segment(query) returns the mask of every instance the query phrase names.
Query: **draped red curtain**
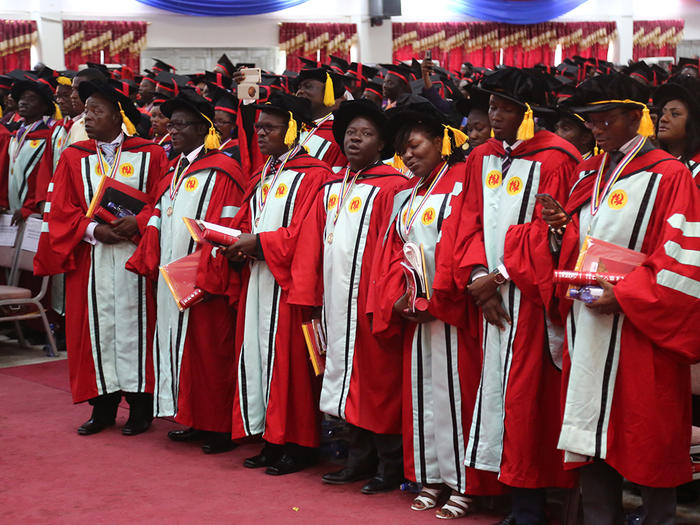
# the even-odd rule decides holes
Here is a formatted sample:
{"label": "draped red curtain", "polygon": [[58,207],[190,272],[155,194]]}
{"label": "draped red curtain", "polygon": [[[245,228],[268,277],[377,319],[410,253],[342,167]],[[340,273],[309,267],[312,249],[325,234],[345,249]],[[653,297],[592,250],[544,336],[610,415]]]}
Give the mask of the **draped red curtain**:
{"label": "draped red curtain", "polygon": [[281,23],[279,31],[279,39],[280,49],[287,53],[286,68],[292,70],[298,70],[302,67],[298,56],[311,60],[316,60],[326,64],[330,55],[337,56],[349,61],[350,57],[350,49],[357,40],[357,24],[321,23]]}
{"label": "draped red curtain", "polygon": [[475,66],[492,68],[499,63],[501,50],[503,50],[503,64],[521,67],[532,67],[537,64],[553,65],[556,46],[561,43],[564,57],[576,55],[583,55],[606,59],[609,42],[615,37],[616,27],[614,22],[559,23],[553,22],[525,25],[516,25],[486,22],[413,23],[394,23],[392,27],[393,37],[393,57],[395,61],[409,60],[413,57],[422,58],[427,50],[431,50],[433,58],[439,60],[441,65],[452,71],[458,71],[462,63],[469,62]]}
{"label": "draped red curtain", "polygon": [[633,26],[633,57],[635,61],[645,57],[662,57],[669,56],[675,58],[677,45],[681,40],[684,27],[684,20],[658,20],[656,21],[634,21]]}
{"label": "draped red curtain", "polygon": [[36,43],[38,38],[37,25],[35,21],[19,20],[0,20],[0,71],[7,72],[17,69],[27,70],[31,68],[30,57],[30,49],[32,45]]}
{"label": "draped red curtain", "polygon": [[65,61],[67,68],[77,70],[79,65],[87,62],[106,63],[116,63],[128,66],[135,71],[140,71],[140,54],[146,43],[147,22],[133,21],[87,21],[63,20]]}

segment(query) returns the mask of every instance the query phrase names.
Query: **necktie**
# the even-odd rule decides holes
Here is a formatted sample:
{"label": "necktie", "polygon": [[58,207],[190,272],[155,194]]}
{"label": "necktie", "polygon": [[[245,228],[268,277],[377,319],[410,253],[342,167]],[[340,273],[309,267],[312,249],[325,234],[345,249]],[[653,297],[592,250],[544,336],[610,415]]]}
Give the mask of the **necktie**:
{"label": "necktie", "polygon": [[179,179],[181,176],[185,171],[189,165],[189,161],[187,157],[183,157],[180,162],[178,168],[176,175],[176,179]]}
{"label": "necktie", "polygon": [[115,156],[116,150],[118,148],[118,144],[110,143],[105,143],[100,146],[102,152],[107,163],[111,165],[113,161]]}
{"label": "necktie", "polygon": [[625,155],[618,150],[615,150],[610,153],[610,159],[609,164],[604,177],[606,183],[610,176],[616,167]]}
{"label": "necktie", "polygon": [[512,158],[511,156],[512,152],[512,148],[506,146],[505,151],[505,155],[502,164],[502,178],[505,179],[507,173],[512,163]]}

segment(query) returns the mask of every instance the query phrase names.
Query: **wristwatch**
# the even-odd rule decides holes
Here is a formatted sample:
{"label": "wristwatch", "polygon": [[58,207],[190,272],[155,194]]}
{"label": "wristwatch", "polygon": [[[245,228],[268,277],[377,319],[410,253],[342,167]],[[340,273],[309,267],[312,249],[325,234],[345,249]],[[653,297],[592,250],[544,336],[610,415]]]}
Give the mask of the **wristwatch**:
{"label": "wristwatch", "polygon": [[497,268],[492,271],[492,274],[494,278],[494,282],[499,286],[505,283],[506,282],[506,278],[501,273],[498,268]]}

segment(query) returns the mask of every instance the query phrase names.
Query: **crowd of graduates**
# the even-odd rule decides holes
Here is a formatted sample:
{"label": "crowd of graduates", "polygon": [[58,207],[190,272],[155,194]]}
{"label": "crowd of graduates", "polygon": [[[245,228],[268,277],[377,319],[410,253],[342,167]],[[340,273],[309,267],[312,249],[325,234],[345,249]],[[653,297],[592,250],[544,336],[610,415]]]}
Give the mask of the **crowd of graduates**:
{"label": "crowd of graduates", "polygon": [[[154,417],[172,417],[186,428],[167,433],[173,441],[200,441],[205,454],[229,451],[246,436],[261,436],[265,447],[243,465],[273,475],[291,474],[318,462],[321,418],[338,418],[348,426],[349,450],[344,468],[322,475],[323,483],[342,484],[363,480],[365,495],[397,489],[405,477],[421,487],[410,507],[449,520],[469,515],[483,496],[510,495],[511,511],[502,524],[547,524],[547,488],[580,489],[585,524],[622,524],[622,480],[638,484],[643,500],[639,524],[674,524],[677,486],[691,481],[692,364],[700,360],[700,243],[700,83],[697,60],[683,59],[669,71],[640,61],[623,67],[575,56],[554,67],[484,69],[465,64],[459,72],[446,71],[428,58],[408,64],[352,64],[333,56],[328,65],[304,60],[300,72],[262,73],[258,100],[238,100],[236,87],[252,64],[235,64],[223,54],[213,71],[182,76],[160,60],[143,76],[93,63],[77,72],[39,68],[0,75],[0,203],[16,224],[37,213],[43,220],[34,274],[54,276],[51,301],[64,320],[73,401],[91,403],[93,412],[77,433],[90,436],[114,424],[121,396],[131,405],[123,435],[145,433]],[[598,279],[596,299],[586,303],[567,297],[567,287],[553,282],[554,270],[572,270],[592,238],[643,253],[645,261],[617,283]],[[105,223],[88,217],[88,209],[103,177],[110,177],[149,195],[142,212]],[[159,268],[194,253],[193,281],[205,299],[186,309],[179,308]],[[199,219],[241,231],[233,245],[196,243],[182,218]],[[324,374],[316,376],[301,324],[316,320],[326,349]],[[416,295],[406,261],[420,268]]]}

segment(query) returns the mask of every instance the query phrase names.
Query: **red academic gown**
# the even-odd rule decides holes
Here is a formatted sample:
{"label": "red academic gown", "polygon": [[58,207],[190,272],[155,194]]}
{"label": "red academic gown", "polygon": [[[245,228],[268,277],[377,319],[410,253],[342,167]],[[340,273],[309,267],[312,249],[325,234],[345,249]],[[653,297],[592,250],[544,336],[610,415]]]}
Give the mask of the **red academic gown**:
{"label": "red academic gown", "polygon": [[318,447],[319,441],[318,382],[311,367],[301,325],[310,315],[308,309],[290,304],[288,298],[292,283],[292,261],[297,246],[299,230],[313,204],[320,187],[331,176],[328,166],[301,151],[287,162],[284,169],[272,186],[272,173],[263,182],[263,190],[268,195],[263,212],[258,208],[260,196],[260,169],[254,174],[239,213],[231,223],[232,227],[258,235],[264,259],[246,264],[239,277],[220,254],[211,262],[230,275],[231,279],[242,279],[235,344],[237,379],[233,409],[232,435],[233,439],[260,434],[267,441],[274,444],[294,443],[303,446]]}
{"label": "red academic gown", "polygon": [[[403,339],[403,423],[404,472],[409,479],[423,483],[445,483],[455,490],[474,495],[494,495],[504,491],[494,474],[465,467],[464,455],[481,369],[481,357],[479,352],[477,311],[466,295],[453,289],[439,295],[433,293],[427,310],[437,319],[419,324],[405,322],[393,310],[394,303],[406,292],[406,283],[402,268],[404,242],[412,242],[424,246],[428,278],[432,282],[439,278],[435,265],[436,256],[443,250],[441,238],[446,221],[454,211],[452,200],[465,191],[465,163],[460,163],[451,167],[436,184],[425,205],[418,212],[418,216],[408,235],[404,232],[411,191],[420,179],[414,178],[406,182],[398,191],[377,203],[386,221],[373,266],[368,310],[372,313],[373,331],[385,340]],[[429,177],[418,193],[412,207],[414,213],[431,180],[436,177],[440,165]]]}
{"label": "red academic gown", "polygon": [[[155,306],[151,292],[144,280],[127,272],[123,265],[136,248],[131,242],[125,242],[114,245],[91,244],[83,240],[86,228],[93,221],[85,216],[99,179],[95,140],[75,143],[63,152],[54,178],[49,187],[51,206],[45,213],[38,251],[34,261],[35,274],[41,275],[65,273],[66,333],[71,390],[74,402],[81,402],[97,396],[121,390],[129,392],[153,392],[153,369],[150,355],[155,319]],[[155,190],[167,162],[162,150],[148,141],[134,137],[125,137],[116,179],[155,197]],[[144,212],[137,216],[141,233],[145,231],[148,213]],[[121,169],[129,164],[131,169]]]}
{"label": "red academic gown", "polygon": [[9,145],[9,169],[0,173],[0,206],[15,210],[20,209],[25,220],[30,214],[39,212],[38,204],[45,200],[48,186],[54,171],[54,144],[52,140],[55,126],[52,119],[40,123],[37,128],[25,135],[21,134],[19,129],[13,132]]}
{"label": "red academic gown", "polygon": [[[371,324],[366,308],[373,257],[382,236],[383,216],[375,211],[374,204],[382,193],[393,195],[397,187],[405,183],[407,178],[388,165],[379,164],[363,172],[343,201],[342,210],[334,224],[346,169],[322,187],[300,233],[292,270],[292,288],[289,294],[289,303],[307,306],[324,306],[323,321],[326,327],[328,346],[320,403],[323,412],[342,418],[354,425],[378,433],[398,435],[401,431],[401,398],[395,394],[401,389],[401,344],[398,338],[385,345],[372,335]],[[347,183],[351,183],[354,172],[350,172]]]}
{"label": "red academic gown", "polygon": [[434,285],[440,293],[447,293],[454,288],[465,293],[473,269],[480,265],[492,271],[502,263],[512,279],[499,289],[502,301],[513,322],[504,332],[482,320],[483,371],[475,406],[467,453],[467,464],[476,468],[499,473],[499,480],[507,485],[525,488],[572,486],[574,478],[563,470],[562,454],[556,447],[560,423],[559,401],[561,386],[561,374],[556,362],[561,353],[561,341],[551,335],[558,331],[554,320],[548,317],[538,277],[532,273],[525,257],[530,247],[526,242],[531,228],[537,228],[541,209],[535,203],[535,193],[548,193],[561,202],[565,202],[571,174],[581,157],[571,144],[547,131],[539,131],[533,138],[520,144],[513,152],[514,159],[504,179],[502,172],[503,143],[493,139],[475,149],[468,157],[466,170],[468,190],[454,204],[454,212],[443,227],[445,246],[437,263],[439,272]]}
{"label": "red academic gown", "polygon": [[[564,424],[559,446],[567,451],[567,464],[571,467],[580,466],[584,455],[601,457],[628,480],[645,486],[672,487],[690,481],[691,398],[689,364],[700,361],[700,309],[697,302],[700,297],[700,242],[697,231],[700,209],[699,195],[686,167],[663,151],[649,147],[631,161],[605,197],[595,218],[591,220],[590,203],[594,181],[602,156],[586,160],[576,168],[583,176],[572,192],[567,207],[574,219],[565,230],[559,261],[560,269],[574,269],[585,232],[593,237],[644,253],[648,258],[613,289],[623,313],[614,315],[594,314],[579,302],[562,298],[561,307],[566,320],[567,335],[564,358]],[[592,429],[579,421],[575,401],[581,388],[596,411]],[[587,353],[599,353],[608,365],[603,372],[595,367],[595,360]],[[603,390],[610,404],[607,410],[603,407]],[[558,291],[563,296],[566,290],[562,287]],[[545,267],[541,273],[552,271]]]}
{"label": "red academic gown", "polygon": [[[333,133],[333,117],[331,116],[309,131],[303,131],[300,136],[300,143],[307,147],[311,156],[323,161],[336,172],[338,172],[347,165],[347,160],[334,138]],[[317,119],[317,123],[323,119]]]}
{"label": "red academic gown", "polygon": [[[155,416],[175,416],[176,422],[201,430],[220,432],[229,432],[231,425],[230,415],[235,375],[233,346],[235,310],[230,307],[225,296],[212,296],[182,312],[178,310],[166,284],[159,272],[159,267],[194,252],[197,248],[181,218],[186,217],[219,223],[234,216],[240,204],[244,185],[238,162],[218,151],[205,153],[203,149],[201,155],[191,164],[183,175],[182,182],[175,196],[171,198],[170,187],[178,159],[172,161],[156,192],[156,204],[139,247],[127,264],[127,268],[158,281],[158,314],[154,347],[155,376],[154,411]],[[212,246],[206,246],[202,249],[210,250]]]}

